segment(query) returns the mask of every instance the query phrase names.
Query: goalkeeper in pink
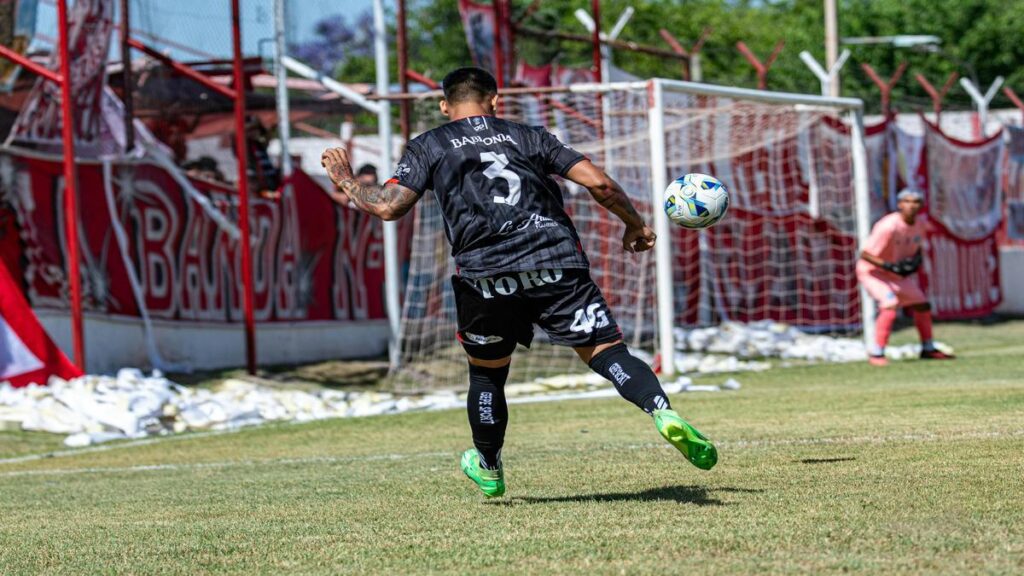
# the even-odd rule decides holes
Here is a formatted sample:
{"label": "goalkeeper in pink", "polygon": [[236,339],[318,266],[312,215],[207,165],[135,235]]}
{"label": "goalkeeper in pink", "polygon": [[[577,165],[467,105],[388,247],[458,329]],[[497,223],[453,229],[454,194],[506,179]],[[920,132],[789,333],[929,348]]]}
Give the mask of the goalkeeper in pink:
{"label": "goalkeeper in pink", "polygon": [[875,224],[857,262],[856,273],[859,281],[878,304],[879,310],[876,321],[876,341],[869,351],[869,362],[876,366],[885,366],[887,362],[884,352],[892,331],[899,307],[911,309],[922,344],[921,359],[949,359],[953,357],[936,350],[932,338],[932,321],[930,304],[920,286],[916,274],[922,262],[922,246],[927,228],[924,218],[917,216],[922,208],[923,196],[918,190],[904,189],[898,195],[897,211],[889,214]]}

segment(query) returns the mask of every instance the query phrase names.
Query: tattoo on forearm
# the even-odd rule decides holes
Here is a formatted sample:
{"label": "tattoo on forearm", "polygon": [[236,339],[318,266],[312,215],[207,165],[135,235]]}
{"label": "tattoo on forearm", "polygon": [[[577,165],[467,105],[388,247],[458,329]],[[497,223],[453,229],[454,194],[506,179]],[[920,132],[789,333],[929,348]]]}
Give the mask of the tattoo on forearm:
{"label": "tattoo on forearm", "polygon": [[339,189],[350,197],[356,205],[365,210],[378,215],[385,215],[400,216],[406,213],[418,199],[418,195],[404,187],[396,185],[387,185],[383,186],[361,184],[353,178],[346,178],[338,185]]}

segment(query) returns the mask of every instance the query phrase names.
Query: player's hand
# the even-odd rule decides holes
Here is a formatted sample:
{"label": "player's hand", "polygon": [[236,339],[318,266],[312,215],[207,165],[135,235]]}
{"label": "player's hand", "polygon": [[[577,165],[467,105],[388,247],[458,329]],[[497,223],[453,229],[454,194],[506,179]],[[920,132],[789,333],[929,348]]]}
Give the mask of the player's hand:
{"label": "player's hand", "polygon": [[355,179],[347,151],[341,148],[329,148],[322,154],[321,163],[335,187],[340,188],[343,182]]}
{"label": "player's hand", "polygon": [[623,247],[626,251],[631,253],[647,251],[654,247],[656,242],[656,236],[652,229],[646,225],[634,227],[627,227],[623,236]]}

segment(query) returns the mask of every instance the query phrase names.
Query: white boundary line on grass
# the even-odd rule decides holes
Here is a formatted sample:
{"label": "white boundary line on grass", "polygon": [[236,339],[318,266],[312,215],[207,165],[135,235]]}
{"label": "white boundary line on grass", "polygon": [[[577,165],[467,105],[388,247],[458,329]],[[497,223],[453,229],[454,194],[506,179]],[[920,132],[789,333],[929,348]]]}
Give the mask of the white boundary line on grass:
{"label": "white boundary line on grass", "polygon": [[[398,453],[340,457],[323,456],[254,460],[237,460],[176,464],[160,464],[114,467],[60,468],[45,470],[23,470],[0,473],[0,478],[58,475],[110,474],[142,472],[217,469],[240,467],[270,466],[307,464],[333,464],[380,461],[394,461],[424,458],[454,458],[458,453],[449,451],[402,454]],[[969,432],[951,435],[928,433],[885,436],[867,436],[793,439],[789,440],[740,440],[719,442],[718,446],[738,448],[788,446],[862,444],[877,444],[895,442],[923,442],[1024,437],[1024,429],[1006,432]],[[630,451],[654,448],[672,448],[666,443],[643,443],[620,446],[607,446],[603,449]],[[199,433],[190,437],[200,437]],[[74,453],[83,453],[83,449]]]}
{"label": "white boundary line on grass", "polygon": [[90,453],[103,452],[148,445],[158,443],[192,439],[231,434],[240,431],[244,428],[197,432],[162,436],[157,436],[108,444],[62,450],[44,453],[31,454],[22,456],[0,459],[0,465],[21,463],[26,462],[81,455]]}

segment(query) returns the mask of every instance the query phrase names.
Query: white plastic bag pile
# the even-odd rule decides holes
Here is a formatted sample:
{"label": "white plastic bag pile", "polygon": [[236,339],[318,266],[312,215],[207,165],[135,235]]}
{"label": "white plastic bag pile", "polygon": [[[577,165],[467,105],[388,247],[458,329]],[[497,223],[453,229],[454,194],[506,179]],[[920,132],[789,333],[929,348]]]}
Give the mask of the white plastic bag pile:
{"label": "white plastic bag pile", "polygon": [[866,353],[862,340],[808,334],[788,325],[770,321],[761,321],[748,324],[728,323],[713,327],[692,329],[676,329],[675,335],[677,350],[729,355],[738,358],[766,358],[799,359],[832,362],[844,362],[866,360]]}
{"label": "white plastic bag pile", "polygon": [[[383,392],[320,390],[314,392],[272,388],[241,380],[226,380],[214,390],[180,386],[157,373],[147,377],[138,369],[121,369],[115,377],[89,375],[69,381],[53,377],[48,386],[13,387],[6,383],[0,386],[0,427],[66,434],[65,445],[82,446],[120,439],[129,439],[191,431],[226,430],[273,421],[307,421],[331,418],[368,416],[416,411],[462,408],[467,397],[451,390],[412,396],[400,396]],[[505,395],[514,403],[617,396],[615,389],[596,373],[539,378],[529,383],[508,384]],[[691,379],[684,376],[664,386],[667,392],[735,390],[740,385],[732,380],[722,385],[694,385]]]}
{"label": "white plastic bag pile", "polygon": [[[765,362],[745,362],[739,359],[760,358],[777,358],[785,360],[802,360],[822,362],[853,362],[867,360],[867,353],[862,338],[843,338],[808,334],[786,324],[770,321],[760,321],[748,324],[728,323],[713,327],[692,329],[677,328],[674,333],[677,350],[687,353],[677,360],[677,370],[681,372],[706,372],[710,368],[734,366],[733,371],[768,369],[771,365]],[[886,348],[886,356],[892,359],[905,359],[917,357],[921,349],[919,344],[909,344]],[[952,353],[952,348],[940,342],[935,345],[944,352]],[[709,361],[707,355],[718,355],[717,360]],[[695,363],[698,369],[690,369]]]}
{"label": "white plastic bag pile", "polygon": [[157,374],[148,377],[136,369],[121,369],[115,377],[89,375],[69,381],[53,378],[49,385],[14,388],[7,384],[0,386],[0,422],[26,430],[68,434],[65,445],[79,446],[116,439],[141,437],[188,431],[229,429],[270,421],[307,421],[328,418],[374,415],[407,411],[452,408],[463,403],[455,392],[439,392],[413,397],[399,397],[389,393],[322,390],[314,392],[274,389],[239,380],[227,380],[215,390],[182,387]]}

